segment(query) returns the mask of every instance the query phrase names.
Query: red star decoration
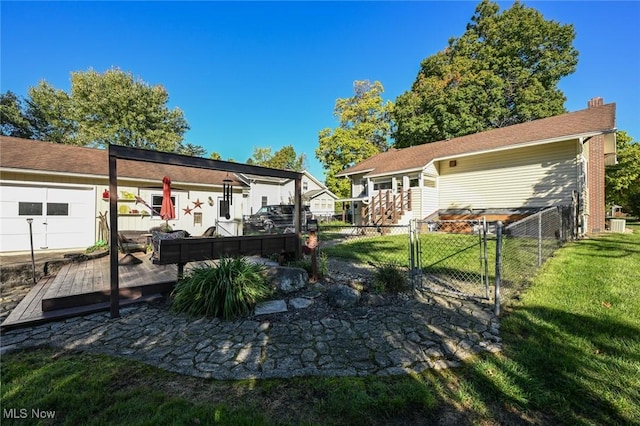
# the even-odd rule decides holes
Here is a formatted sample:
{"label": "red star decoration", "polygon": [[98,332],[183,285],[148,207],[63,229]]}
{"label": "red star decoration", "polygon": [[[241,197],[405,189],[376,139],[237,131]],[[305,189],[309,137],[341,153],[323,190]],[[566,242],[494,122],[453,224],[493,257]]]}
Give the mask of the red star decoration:
{"label": "red star decoration", "polygon": [[190,214],[191,214],[192,209],[189,207],[185,207],[187,208],[183,208],[184,213],[185,215]]}
{"label": "red star decoration", "polygon": [[200,201],[198,197],[198,199],[192,203],[194,203],[194,209],[197,208],[201,208],[201,205],[204,203]]}

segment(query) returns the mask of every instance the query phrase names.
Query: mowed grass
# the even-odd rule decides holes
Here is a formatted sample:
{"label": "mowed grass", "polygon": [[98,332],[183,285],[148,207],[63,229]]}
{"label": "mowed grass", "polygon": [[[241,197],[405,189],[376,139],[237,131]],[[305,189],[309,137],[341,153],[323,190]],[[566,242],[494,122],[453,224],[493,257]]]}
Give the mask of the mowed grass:
{"label": "mowed grass", "polygon": [[[136,362],[86,353],[60,353],[50,348],[11,353],[2,357],[1,374],[2,424],[116,424],[139,425],[172,424],[276,425],[281,424],[372,424],[462,424],[627,425],[640,424],[640,229],[636,223],[633,234],[610,234],[569,244],[560,250],[538,272],[518,302],[507,307],[501,322],[503,353],[479,356],[458,368],[407,376],[318,378],[314,377],[280,380],[226,382],[193,378],[170,373]],[[55,420],[9,419],[11,409],[55,411]]]}
{"label": "mowed grass", "polygon": [[506,345],[504,362],[515,364],[520,371],[524,365],[526,375],[512,375],[519,387],[528,389],[527,405],[539,410],[547,409],[567,424],[640,424],[640,296],[640,227],[636,224],[631,226],[635,234],[611,234],[570,244],[555,255],[535,277],[533,285],[524,293],[520,302],[511,308],[501,327]]}

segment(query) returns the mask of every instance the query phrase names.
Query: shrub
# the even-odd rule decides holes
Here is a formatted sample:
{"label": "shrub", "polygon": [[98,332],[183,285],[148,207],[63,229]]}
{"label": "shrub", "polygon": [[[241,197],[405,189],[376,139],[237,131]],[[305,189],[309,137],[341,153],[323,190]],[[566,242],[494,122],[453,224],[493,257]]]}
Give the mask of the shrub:
{"label": "shrub", "polygon": [[374,274],[373,289],[378,292],[387,292],[396,293],[408,290],[408,280],[405,271],[399,266],[395,264],[384,264],[382,265],[373,265],[376,270]]}
{"label": "shrub", "polygon": [[99,240],[93,245],[87,248],[85,251],[88,254],[92,253],[95,251],[102,249],[108,249],[109,247],[108,243],[107,242],[103,240]]}
{"label": "shrub", "polygon": [[[311,277],[312,273],[312,263],[310,255],[304,255],[301,259],[289,261],[286,266],[292,267],[296,267],[304,269]],[[328,258],[326,254],[321,251],[318,255],[317,267],[318,269],[318,277],[321,278],[326,276],[328,272]]]}
{"label": "shrub", "polygon": [[272,290],[263,274],[264,266],[248,262],[246,258],[222,258],[217,265],[213,266],[196,267],[182,279],[178,283],[172,293],[173,300],[171,305],[174,310],[196,316],[210,316],[230,320],[247,313],[259,302],[265,299],[272,294]]}

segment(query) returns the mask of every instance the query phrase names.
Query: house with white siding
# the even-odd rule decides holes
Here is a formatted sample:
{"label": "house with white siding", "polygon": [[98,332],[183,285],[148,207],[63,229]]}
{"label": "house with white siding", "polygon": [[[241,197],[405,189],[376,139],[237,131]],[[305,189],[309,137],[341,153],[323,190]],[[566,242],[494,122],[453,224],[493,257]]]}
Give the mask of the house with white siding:
{"label": "house with white siding", "polygon": [[[30,240],[28,219],[32,219],[31,228],[35,250],[68,249],[84,249],[107,237],[101,232],[99,216],[109,217],[108,189],[109,185],[108,154],[107,150],[0,136],[0,252],[30,250]],[[120,160],[118,164],[118,230],[143,233],[164,223],[157,213],[161,208],[163,190],[162,179],[167,175],[171,180],[171,194],[176,217],[168,222],[173,229],[185,230],[192,235],[200,235],[213,225],[220,236],[243,235],[243,217],[258,209],[264,201],[269,204],[294,204],[295,181],[291,179],[239,174],[222,171],[140,161]],[[304,172],[302,178],[302,199],[316,215],[333,214],[336,196],[308,172]],[[227,182],[232,187],[229,218],[223,205],[223,186]]]}
{"label": "house with white siding", "polygon": [[[99,215],[109,216],[108,190],[109,186],[108,154],[105,150],[0,136],[0,252],[30,250],[30,240],[27,218],[31,220],[34,250],[69,249],[84,249],[107,237],[101,233]],[[175,218],[167,221],[172,228],[185,230],[193,235],[201,235],[209,226],[216,226],[217,233],[222,236],[242,235],[243,192],[247,186],[234,175],[220,170],[197,169],[174,165],[122,160],[118,164],[118,230],[148,232],[150,228],[162,225],[165,221],[145,205],[159,211],[162,201],[163,190],[162,179],[167,175],[171,180],[171,195],[175,208]],[[232,185],[232,202],[230,206],[230,217],[226,218],[226,210],[221,214],[224,180],[230,180]]]}
{"label": "house with white siding", "polygon": [[[615,117],[615,104],[604,104],[602,97],[589,100],[587,109],[451,139],[402,149],[392,149],[369,158],[337,174],[351,180],[352,196],[345,200],[351,204],[356,223],[373,224],[388,221],[399,223],[415,219],[424,219],[436,215],[449,218],[472,218],[489,215],[495,220],[511,220],[547,207],[578,203],[581,232],[596,233],[605,229],[604,166],[616,162]],[[395,206],[387,210],[375,206]],[[380,211],[388,211],[390,214],[380,215]]]}
{"label": "house with white siding", "polygon": [[[269,205],[294,204],[295,182],[291,179],[245,174],[238,174],[238,178],[247,186],[244,197],[247,201],[244,205],[244,215],[251,215],[264,206]],[[334,194],[320,181],[306,170],[302,172],[301,186],[302,204],[308,207],[315,218],[328,218],[333,216],[335,212],[335,203],[338,197]]]}

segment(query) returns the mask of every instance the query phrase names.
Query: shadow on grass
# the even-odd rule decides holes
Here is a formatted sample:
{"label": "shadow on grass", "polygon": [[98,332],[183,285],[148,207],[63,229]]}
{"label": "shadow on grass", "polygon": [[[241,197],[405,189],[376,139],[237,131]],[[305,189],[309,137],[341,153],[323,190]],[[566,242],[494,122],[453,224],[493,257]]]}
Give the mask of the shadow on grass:
{"label": "shadow on grass", "polygon": [[[512,424],[637,424],[640,414],[640,329],[623,323],[539,307],[514,309],[502,323],[505,346],[501,355],[488,356],[467,365],[460,370],[437,372],[439,383],[459,383],[459,388],[466,388],[471,411],[478,417],[492,419]],[[444,402],[458,399],[454,393],[442,396]]]}

